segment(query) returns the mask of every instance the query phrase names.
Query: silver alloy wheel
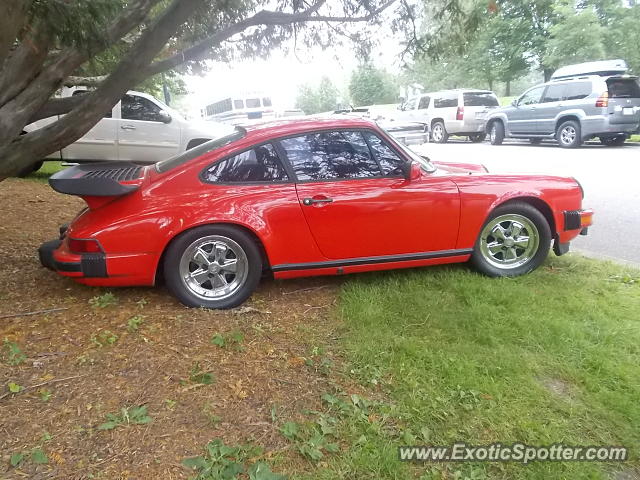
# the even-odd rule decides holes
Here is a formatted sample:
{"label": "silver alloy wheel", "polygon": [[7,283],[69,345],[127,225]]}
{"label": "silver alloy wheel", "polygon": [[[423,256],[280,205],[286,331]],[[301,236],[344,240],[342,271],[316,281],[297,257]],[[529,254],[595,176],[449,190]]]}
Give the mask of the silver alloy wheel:
{"label": "silver alloy wheel", "polygon": [[216,235],[211,235],[199,239],[190,244],[185,250],[180,260],[179,271],[183,283],[191,293],[203,300],[223,300],[237,292],[245,283],[248,273],[248,259],[242,247],[235,241],[227,237]]}
{"label": "silver alloy wheel", "polygon": [[571,125],[567,125],[560,131],[560,141],[565,145],[571,145],[575,140],[577,133],[575,128]]}
{"label": "silver alloy wheel", "polygon": [[530,261],[537,253],[540,241],[538,229],[533,222],[524,216],[516,214],[507,214],[492,219],[483,229],[480,239],[480,251],[485,260],[490,264],[501,269],[511,269],[516,268]]}
{"label": "silver alloy wheel", "polygon": [[441,141],[444,135],[444,130],[441,124],[437,123],[433,128],[432,134],[434,141],[438,142]]}

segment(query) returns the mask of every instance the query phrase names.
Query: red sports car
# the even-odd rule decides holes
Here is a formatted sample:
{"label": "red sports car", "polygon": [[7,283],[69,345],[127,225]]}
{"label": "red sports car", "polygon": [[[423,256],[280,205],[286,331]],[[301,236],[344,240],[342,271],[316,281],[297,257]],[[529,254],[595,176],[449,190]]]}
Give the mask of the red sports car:
{"label": "red sports car", "polygon": [[513,276],[530,272],[543,262],[551,245],[558,256],[568,251],[570,241],[591,226],[593,211],[582,209],[583,190],[576,179],[536,175],[492,175],[479,165],[431,162],[398,143],[374,123],[359,119],[344,119],[288,121],[237,129],[175,157],[145,167],[121,162],[73,166],[52,176],[49,183],[58,192],[81,196],[88,205],[67,227],[62,227],[60,239],[43,244],[39,251],[41,263],[63,275],[92,286],[154,285],[161,277],[174,296],[189,307],[228,308],[237,306],[250,296],[266,272],[277,278],[340,274],[470,261],[477,270],[490,276]]}

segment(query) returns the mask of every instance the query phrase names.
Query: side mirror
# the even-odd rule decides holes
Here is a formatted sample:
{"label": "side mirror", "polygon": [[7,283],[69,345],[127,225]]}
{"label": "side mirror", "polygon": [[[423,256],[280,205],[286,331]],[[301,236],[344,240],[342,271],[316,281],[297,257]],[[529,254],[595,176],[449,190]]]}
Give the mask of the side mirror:
{"label": "side mirror", "polygon": [[170,123],[172,120],[172,119],[171,115],[167,112],[163,110],[161,110],[158,114],[159,121],[166,124]]}
{"label": "side mirror", "polygon": [[418,179],[422,176],[422,171],[419,163],[415,162],[405,162],[402,167],[405,180],[410,181]]}

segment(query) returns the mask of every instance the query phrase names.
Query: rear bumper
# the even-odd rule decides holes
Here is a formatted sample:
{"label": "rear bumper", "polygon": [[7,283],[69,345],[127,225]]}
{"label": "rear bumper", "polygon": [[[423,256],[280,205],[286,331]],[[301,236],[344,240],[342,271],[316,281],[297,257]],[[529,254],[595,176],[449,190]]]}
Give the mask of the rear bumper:
{"label": "rear bumper", "polygon": [[43,266],[66,276],[90,278],[107,278],[106,255],[96,253],[79,255],[79,261],[56,259],[55,252],[62,246],[62,240],[52,240],[42,244],[38,250],[39,259]]}

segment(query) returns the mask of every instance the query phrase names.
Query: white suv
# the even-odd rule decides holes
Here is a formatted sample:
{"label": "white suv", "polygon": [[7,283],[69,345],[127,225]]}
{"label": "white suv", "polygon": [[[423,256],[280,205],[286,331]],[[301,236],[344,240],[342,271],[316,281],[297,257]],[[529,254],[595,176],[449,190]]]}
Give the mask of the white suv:
{"label": "white suv", "polygon": [[[198,121],[194,122],[185,120],[179,113],[152,96],[141,92],[130,91],[86,134],[76,142],[47,157],[46,160],[59,160],[77,163],[99,161],[128,161],[138,163],[154,163],[185,151],[211,139],[219,137],[233,128],[228,125],[212,122]],[[58,117],[51,117],[33,123],[24,128],[27,133],[54,122]],[[86,93],[86,89],[66,89],[65,95],[74,95]],[[42,160],[22,172],[23,175],[40,168]]]}
{"label": "white suv", "polygon": [[486,90],[460,89],[425,93],[410,99],[400,108],[404,111],[397,117],[405,120],[425,123],[430,126],[432,140],[437,143],[446,143],[450,135],[467,136],[471,142],[482,142],[486,136],[484,131],[486,114],[500,105],[494,93]]}

